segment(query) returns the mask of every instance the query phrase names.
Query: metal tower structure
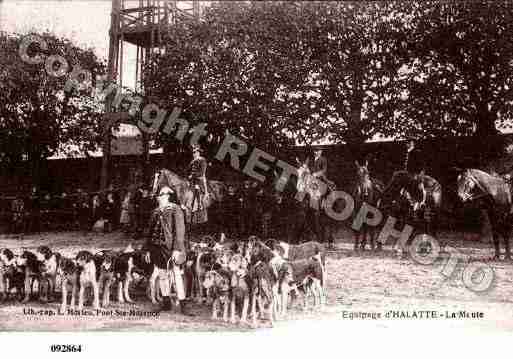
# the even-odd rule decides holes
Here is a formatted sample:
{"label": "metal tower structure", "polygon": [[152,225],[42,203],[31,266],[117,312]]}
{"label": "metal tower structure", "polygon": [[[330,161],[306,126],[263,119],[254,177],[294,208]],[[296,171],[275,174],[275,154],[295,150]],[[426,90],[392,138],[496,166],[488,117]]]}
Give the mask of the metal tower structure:
{"label": "metal tower structure", "polygon": [[[112,0],[111,20],[107,79],[108,83],[116,82],[120,89],[123,85],[123,63],[126,43],[136,46],[136,64],[135,79],[136,89],[144,95],[144,89],[142,85],[143,72],[146,64],[150,61],[152,55],[164,47],[163,35],[171,31],[171,25],[184,21],[194,21],[199,20],[201,13],[201,6],[200,1],[152,0]],[[134,121],[127,112],[116,112],[112,105],[113,97],[108,95],[105,104],[105,125],[103,143],[103,153],[101,179],[100,187],[103,191],[107,187],[109,180],[109,168],[111,160],[111,144],[112,126],[118,123],[134,124]],[[142,168],[143,176],[149,160],[149,135],[142,133],[143,151],[143,158]]]}

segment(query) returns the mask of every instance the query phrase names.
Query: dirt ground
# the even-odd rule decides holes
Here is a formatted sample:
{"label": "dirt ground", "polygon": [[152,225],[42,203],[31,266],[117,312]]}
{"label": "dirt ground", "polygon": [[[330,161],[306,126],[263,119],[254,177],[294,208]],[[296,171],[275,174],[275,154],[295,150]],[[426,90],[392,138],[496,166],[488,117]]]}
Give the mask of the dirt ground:
{"label": "dirt ground", "polygon": [[[305,311],[301,307],[302,300],[297,301],[286,317],[275,323],[275,327],[290,325],[299,320],[341,320],[350,325],[359,324],[383,328],[403,327],[411,323],[436,328],[472,329],[490,331],[513,331],[513,262],[488,262],[496,273],[493,287],[484,293],[475,293],[467,289],[461,279],[461,269],[448,278],[440,273],[445,261],[441,259],[433,265],[420,265],[409,259],[400,259],[388,248],[379,253],[353,253],[349,235],[343,233],[328,256],[327,262],[328,278],[328,302],[325,308]],[[133,309],[151,313],[158,308],[141,295],[136,298],[136,304],[111,304],[112,313],[101,315],[57,315],[59,303],[42,304],[37,302],[31,302],[25,305],[11,301],[0,305],[0,331],[76,331],[80,330],[111,331],[241,331],[254,330],[250,326],[226,323],[211,320],[209,306],[194,303],[192,307],[195,317],[185,317],[173,312],[159,313],[156,317],[151,314],[122,315]],[[94,251],[105,249],[118,249],[137,243],[121,234],[44,233],[39,235],[26,236],[22,239],[11,236],[0,236],[0,248],[12,248],[18,252],[23,248],[32,249],[44,243],[66,255],[72,256],[82,249]],[[488,261],[493,253],[491,245],[478,242],[462,242],[461,235],[443,234],[449,244],[474,260]],[[349,318],[365,312],[376,319]],[[270,327],[268,322],[260,320],[258,328]],[[419,311],[430,311],[430,319],[424,319],[428,313]],[[92,314],[92,308],[86,307],[87,313]],[[449,319],[454,312],[456,319]]]}

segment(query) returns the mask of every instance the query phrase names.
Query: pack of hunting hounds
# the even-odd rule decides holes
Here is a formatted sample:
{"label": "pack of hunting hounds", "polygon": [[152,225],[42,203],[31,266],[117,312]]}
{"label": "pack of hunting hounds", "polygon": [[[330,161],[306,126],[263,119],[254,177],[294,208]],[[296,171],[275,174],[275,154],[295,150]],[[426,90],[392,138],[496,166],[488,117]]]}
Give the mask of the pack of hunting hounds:
{"label": "pack of hunting hounds", "polygon": [[[200,242],[190,244],[185,263],[181,266],[188,299],[212,305],[212,319],[220,319],[233,322],[248,322],[249,317],[255,325],[258,318],[273,321],[284,316],[295,298],[303,297],[303,308],[307,309],[313,296],[313,308],[323,306],[326,302],[326,251],[323,244],[316,242],[307,242],[297,246],[271,239],[264,242],[254,236],[243,242],[219,242],[206,235]],[[41,246],[35,250],[23,250],[17,253],[10,249],[0,249],[0,301],[4,303],[17,300],[22,302],[37,301],[44,303],[53,302],[56,293],[61,292],[60,310],[63,314],[69,309],[82,310],[90,305],[92,309],[109,308],[112,296],[120,303],[135,303],[133,298],[142,299],[148,298],[155,305],[161,300],[160,289],[162,285],[173,285],[175,281],[171,255],[165,246],[151,242],[138,246],[130,245],[123,251],[101,250],[95,253],[81,249],[73,258],[66,257],[46,246]]]}

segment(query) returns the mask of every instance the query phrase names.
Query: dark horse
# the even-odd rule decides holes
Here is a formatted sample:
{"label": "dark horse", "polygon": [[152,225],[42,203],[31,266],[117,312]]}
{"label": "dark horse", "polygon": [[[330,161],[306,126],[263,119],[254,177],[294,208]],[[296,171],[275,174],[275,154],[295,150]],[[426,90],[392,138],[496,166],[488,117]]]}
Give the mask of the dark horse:
{"label": "dark horse", "polygon": [[[380,202],[380,198],[384,189],[384,184],[380,181],[374,178],[371,178],[368,168],[368,164],[367,160],[362,166],[358,161],[355,161],[357,171],[356,172],[357,176],[352,190],[352,194],[355,204],[355,208],[359,208],[364,202],[377,208],[379,208]],[[354,250],[357,251],[360,249],[364,251],[368,237],[370,241],[371,249],[375,250],[375,228],[364,225],[360,231],[356,231],[355,234]],[[378,242],[377,247],[381,250],[381,243]]]}
{"label": "dark horse", "polygon": [[495,251],[495,259],[500,259],[500,253],[499,236],[502,236],[506,252],[505,259],[511,259],[509,239],[511,233],[512,221],[512,202],[510,189],[508,184],[501,178],[477,169],[466,169],[458,178],[457,184],[458,190],[458,195],[463,202],[470,201],[478,201],[488,213],[492,228]]}
{"label": "dark horse", "polygon": [[[333,182],[323,179],[314,177],[307,165],[303,162],[298,171],[297,176],[295,198],[295,215],[294,215],[296,227],[295,234],[296,243],[300,243],[301,241],[316,240],[322,243],[327,242],[329,246],[333,246],[335,232],[337,228],[338,222],[328,216],[324,213],[328,202],[329,195],[337,189]],[[313,232],[315,239],[306,236],[309,229]],[[341,205],[337,201],[333,206],[337,207]]]}
{"label": "dark horse", "polygon": [[436,220],[440,211],[442,202],[442,187],[437,180],[423,173],[417,174],[412,174],[406,171],[396,171],[383,191],[382,198],[382,206],[390,211],[399,221],[399,229],[409,221],[413,224],[420,224],[423,232],[435,236],[437,231],[436,224]]}

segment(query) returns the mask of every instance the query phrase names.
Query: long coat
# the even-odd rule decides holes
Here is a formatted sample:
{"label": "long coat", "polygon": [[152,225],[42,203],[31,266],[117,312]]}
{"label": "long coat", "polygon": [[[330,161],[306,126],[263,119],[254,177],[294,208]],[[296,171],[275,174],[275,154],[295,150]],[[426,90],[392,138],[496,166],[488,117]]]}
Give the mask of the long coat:
{"label": "long coat", "polygon": [[424,160],[420,151],[416,148],[411,151],[410,152],[406,151],[403,164],[403,170],[404,170],[410,173],[418,173],[422,170],[424,169],[425,163],[424,165]]}
{"label": "long coat", "polygon": [[149,231],[147,241],[163,244],[171,251],[175,250],[185,252],[187,247],[185,236],[185,225],[184,214],[182,210],[178,205],[172,203],[163,208],[158,208],[154,211],[150,220]]}
{"label": "long coat", "polygon": [[312,174],[318,173],[319,177],[325,178],[327,174],[327,160],[325,157],[321,156],[317,159],[313,158],[311,160],[311,170]]}
{"label": "long coat", "polygon": [[206,176],[207,164],[207,163],[206,159],[200,156],[201,157],[192,160],[190,164],[190,174],[193,181],[199,181],[204,177]]}

